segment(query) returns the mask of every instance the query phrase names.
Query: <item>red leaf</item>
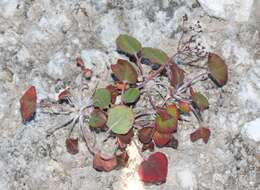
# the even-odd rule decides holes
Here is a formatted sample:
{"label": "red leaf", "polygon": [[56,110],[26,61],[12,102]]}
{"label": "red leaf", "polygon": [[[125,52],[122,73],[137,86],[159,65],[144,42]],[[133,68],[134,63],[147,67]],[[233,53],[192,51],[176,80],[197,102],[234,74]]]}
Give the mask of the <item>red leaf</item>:
{"label": "red leaf", "polygon": [[159,131],[154,131],[156,132],[153,134],[153,140],[156,146],[158,147],[162,147],[169,143],[169,142],[171,139],[171,134],[164,134],[157,132]]}
{"label": "red leaf", "polygon": [[145,144],[149,144],[147,143],[151,142],[153,133],[154,132],[153,127],[147,127],[140,129],[138,132],[138,137],[141,143]]}
{"label": "red leaf", "polygon": [[65,141],[67,150],[70,154],[74,154],[73,155],[78,153],[79,152],[78,145],[78,139],[77,139],[70,138],[66,139],[66,143]]}
{"label": "red leaf", "polygon": [[172,86],[176,88],[177,88],[183,83],[184,77],[184,70],[183,70],[177,66],[177,65],[173,63],[173,65],[172,63],[169,67],[169,80]]}
{"label": "red leaf", "polygon": [[29,121],[33,118],[34,115],[36,110],[37,98],[36,90],[34,86],[31,86],[24,94],[21,98],[20,101],[20,110],[24,124],[25,123]]}
{"label": "red leaf", "polygon": [[197,129],[197,130],[190,135],[190,138],[192,142],[196,141],[201,138],[202,138],[205,144],[207,144],[209,138],[211,133],[210,130],[210,129],[202,127],[202,128]]}
{"label": "red leaf", "polygon": [[167,175],[168,171],[168,161],[166,155],[160,152],[153,153],[155,154],[150,155],[148,159],[143,161],[139,167],[138,173],[139,173],[140,180],[146,183],[151,183],[158,184],[166,182]]}
{"label": "red leaf", "polygon": [[117,87],[116,87],[113,85],[109,85],[105,88],[110,91],[111,95],[111,103],[114,104],[116,100],[116,99],[119,94]]}
{"label": "red leaf", "polygon": [[100,152],[99,152],[94,155],[93,164],[93,168],[94,168],[99,171],[103,171],[108,172],[114,169],[118,166],[118,162],[116,157],[114,156],[110,158],[103,158],[100,154]]}

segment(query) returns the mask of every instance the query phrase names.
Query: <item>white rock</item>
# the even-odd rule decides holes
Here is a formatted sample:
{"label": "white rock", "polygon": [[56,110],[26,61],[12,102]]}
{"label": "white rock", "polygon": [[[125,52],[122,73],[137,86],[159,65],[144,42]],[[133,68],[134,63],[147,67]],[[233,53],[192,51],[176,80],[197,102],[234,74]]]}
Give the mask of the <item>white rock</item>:
{"label": "white rock", "polygon": [[183,170],[179,172],[178,172],[177,176],[180,183],[183,188],[188,189],[193,189],[196,185],[196,180],[194,175],[191,170],[187,169],[185,169]]}
{"label": "white rock", "polygon": [[6,18],[11,17],[16,13],[14,12],[18,9],[16,9],[18,2],[18,0],[1,0],[0,3],[0,15],[1,15]]}
{"label": "white rock", "polygon": [[232,21],[241,22],[247,22],[250,16],[253,3],[253,0],[198,0],[203,9],[209,14],[209,15],[228,20]]}
{"label": "white rock", "polygon": [[59,78],[62,79],[65,77],[66,64],[67,66],[69,63],[68,59],[66,57],[63,52],[57,52],[52,58],[49,62],[47,67],[48,69],[48,74],[53,77],[57,79]]}
{"label": "white rock", "polygon": [[243,128],[243,132],[251,139],[255,140],[256,141],[260,141],[260,118],[258,118],[245,124]]}

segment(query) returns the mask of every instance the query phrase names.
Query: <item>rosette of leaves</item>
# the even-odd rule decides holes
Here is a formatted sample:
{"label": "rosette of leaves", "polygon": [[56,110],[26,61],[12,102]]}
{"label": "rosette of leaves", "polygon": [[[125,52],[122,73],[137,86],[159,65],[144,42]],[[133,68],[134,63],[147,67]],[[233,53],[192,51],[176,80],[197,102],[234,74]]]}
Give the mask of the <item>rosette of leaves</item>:
{"label": "rosette of leaves", "polygon": [[[117,49],[122,53],[128,56],[130,60],[122,59],[118,59],[116,63],[111,65],[112,73],[116,79],[114,83],[102,88],[97,88],[92,96],[93,104],[89,111],[85,111],[90,115],[84,117],[92,129],[101,129],[109,135],[116,137],[116,142],[119,152],[115,152],[111,157],[104,158],[99,150],[95,152],[90,149],[86,139],[84,139],[88,148],[93,155],[93,166],[96,170],[108,172],[119,167],[126,167],[129,158],[125,147],[133,140],[135,133],[142,144],[142,151],[148,150],[153,151],[155,146],[159,148],[167,147],[178,148],[178,140],[173,136],[178,130],[178,125],[183,115],[195,114],[199,121],[202,119],[200,113],[209,107],[209,103],[207,97],[200,92],[194,91],[192,86],[194,81],[191,80],[186,72],[178,65],[173,62],[173,58],[169,57],[165,51],[152,47],[144,47],[136,38],[122,33],[116,40]],[[158,106],[151,105],[156,113],[153,121],[148,126],[140,127],[136,133],[134,108],[136,104],[140,99],[142,89],[147,87],[143,83],[153,79],[159,75],[168,79],[168,94],[170,101]],[[152,154],[139,165],[138,173],[140,178],[143,182],[159,184],[165,182],[167,178],[168,166],[167,156],[161,152],[157,152]],[[204,80],[208,77],[214,81],[219,87],[223,87],[227,83],[228,77],[228,69],[223,59],[218,55],[214,53],[208,53],[207,73],[198,76],[202,78],[196,78],[196,82]],[[31,120],[35,114],[37,103],[37,96],[35,88],[32,86],[25,92],[20,100],[20,109],[23,122],[25,123]],[[210,129],[201,127],[195,130],[189,137],[192,142],[202,139],[207,144],[211,133]],[[65,142],[67,150],[70,154],[76,154],[80,151],[78,144],[79,139],[68,137]],[[149,74],[149,76],[140,76],[145,81],[138,81],[138,74],[143,75],[141,67],[144,63],[149,63],[152,67],[154,74]],[[59,100],[67,100],[65,101],[58,101],[58,104],[69,103],[68,99],[71,94],[65,91],[59,95]],[[84,62],[77,58],[77,64],[83,68]],[[75,122],[79,122],[82,115],[76,117]]]}

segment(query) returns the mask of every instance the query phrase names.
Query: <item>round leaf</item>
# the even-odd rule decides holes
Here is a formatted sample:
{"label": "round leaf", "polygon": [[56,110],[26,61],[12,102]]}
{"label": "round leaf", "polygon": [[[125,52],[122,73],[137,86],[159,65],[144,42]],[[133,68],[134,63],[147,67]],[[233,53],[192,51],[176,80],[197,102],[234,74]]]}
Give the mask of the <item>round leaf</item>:
{"label": "round leaf", "polygon": [[139,97],[140,96],[140,92],[138,88],[129,88],[123,95],[123,101],[126,103],[132,103],[136,102],[136,101]]}
{"label": "round leaf", "polygon": [[199,109],[200,110],[202,111],[208,108],[209,106],[209,104],[207,98],[205,96],[198,92],[195,92],[192,97],[192,99],[196,105]]}
{"label": "round leaf", "polygon": [[221,87],[221,86],[225,85],[228,79],[228,70],[227,66],[222,58],[216,54],[212,53],[209,53],[208,60],[208,69],[209,67],[210,74],[214,81],[215,83],[216,81],[217,85]]}
{"label": "round leaf", "polygon": [[118,49],[126,53],[134,55],[132,54],[134,54],[138,53],[141,49],[142,48],[141,44],[138,40],[131,36],[127,35],[119,35],[119,36],[116,40],[116,44]]}
{"label": "round leaf", "polygon": [[171,138],[171,134],[167,134],[159,133],[157,130],[153,135],[153,140],[156,146],[158,147],[162,147],[166,145],[170,142]]}
{"label": "round leaf", "polygon": [[112,65],[111,64],[111,68],[113,72],[117,79],[118,79],[122,82],[126,82],[132,84],[136,83],[137,82],[138,74],[134,66],[129,62],[127,60],[119,59],[116,64]]}
{"label": "round leaf", "polygon": [[132,109],[129,108],[129,107],[121,105],[120,105],[113,108],[109,109],[108,114],[108,118],[107,125],[114,133],[119,134],[125,134],[129,132],[129,131],[132,127],[134,120],[134,115]]}
{"label": "round leaf", "polygon": [[95,93],[93,99],[95,108],[96,107],[100,107],[98,108],[104,109],[108,107],[111,102],[111,94],[109,90],[104,88],[99,88],[101,89],[97,89]]}
{"label": "round leaf", "polygon": [[161,133],[171,133],[176,132],[177,128],[177,126],[178,120],[170,114],[165,110],[160,110],[157,115],[155,119],[156,127],[156,131],[160,132]]}
{"label": "round leaf", "polygon": [[142,48],[142,57],[148,59],[154,64],[158,64],[162,65],[168,62],[169,58],[167,54],[161,50],[160,49],[154,48],[144,47],[146,48]]}
{"label": "round leaf", "polygon": [[91,112],[89,123],[90,127],[97,128],[103,128],[101,127],[105,126],[107,119],[106,115],[105,114],[102,110],[96,109],[94,110],[93,110],[92,114]]}

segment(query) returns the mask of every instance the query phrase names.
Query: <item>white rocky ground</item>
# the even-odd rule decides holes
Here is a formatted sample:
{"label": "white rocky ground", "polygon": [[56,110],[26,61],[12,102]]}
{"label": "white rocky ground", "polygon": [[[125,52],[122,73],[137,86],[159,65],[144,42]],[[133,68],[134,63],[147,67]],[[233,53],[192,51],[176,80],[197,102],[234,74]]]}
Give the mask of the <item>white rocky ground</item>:
{"label": "white rocky ground", "polygon": [[[108,189],[123,190],[141,190],[158,189],[162,190],[179,189],[236,189],[251,190],[260,189],[260,48],[259,37],[260,25],[260,0],[217,0],[132,0],[0,0],[0,177],[0,190],[44,190],[48,189],[65,190],[104,190]],[[106,70],[106,65],[112,64],[119,55],[115,51],[115,38],[121,33],[127,33],[136,37],[145,45],[162,48],[170,54],[174,52],[179,35],[181,20],[184,14],[188,15],[190,23],[200,20],[204,30],[202,37],[209,49],[223,56],[228,64],[230,77],[228,84],[223,89],[218,89],[212,83],[202,84],[203,89],[210,101],[210,109],[203,113],[206,125],[212,130],[212,135],[207,146],[201,142],[191,143],[188,135],[197,127],[195,123],[184,126],[178,134],[180,145],[178,150],[162,149],[169,157],[169,172],[166,184],[158,186],[154,185],[147,186],[138,181],[136,169],[141,160],[138,155],[135,147],[130,147],[130,164],[128,168],[108,173],[99,173],[92,168],[90,155],[86,150],[83,142],[80,143],[80,153],[75,156],[67,154],[64,144],[67,130],[58,132],[53,138],[48,139],[44,138],[47,130],[64,122],[65,118],[38,113],[36,119],[26,126],[22,124],[19,109],[19,99],[27,87],[32,84],[36,86],[39,98],[53,97],[58,89],[70,84],[77,85],[77,76],[80,71],[75,65],[75,57],[81,55],[87,64],[93,68],[95,77],[94,81],[102,79]]]}

